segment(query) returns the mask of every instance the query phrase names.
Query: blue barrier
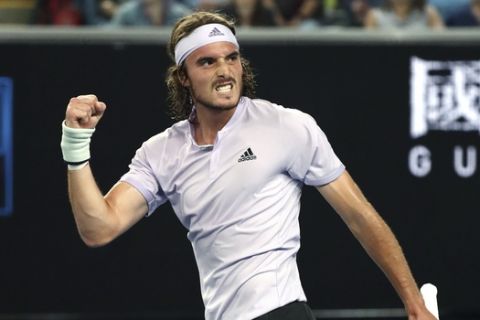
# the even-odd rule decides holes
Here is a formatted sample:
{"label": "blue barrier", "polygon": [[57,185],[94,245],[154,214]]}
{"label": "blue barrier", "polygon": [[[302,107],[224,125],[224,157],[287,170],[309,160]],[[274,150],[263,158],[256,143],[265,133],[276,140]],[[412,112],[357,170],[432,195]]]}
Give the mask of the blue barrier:
{"label": "blue barrier", "polygon": [[0,216],[8,216],[12,214],[13,210],[13,166],[12,125],[12,101],[13,83],[10,78],[0,77],[0,175],[1,179],[0,184]]}

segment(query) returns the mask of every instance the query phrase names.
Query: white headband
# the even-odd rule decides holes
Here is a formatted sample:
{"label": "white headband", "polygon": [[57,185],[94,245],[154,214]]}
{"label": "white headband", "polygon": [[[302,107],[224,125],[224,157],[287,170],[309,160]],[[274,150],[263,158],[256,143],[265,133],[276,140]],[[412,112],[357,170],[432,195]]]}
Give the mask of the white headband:
{"label": "white headband", "polygon": [[177,65],[181,65],[184,61],[194,50],[211,43],[224,41],[232,43],[239,49],[239,45],[235,36],[229,28],[221,24],[207,24],[197,28],[190,34],[179,41],[175,48],[175,61]]}

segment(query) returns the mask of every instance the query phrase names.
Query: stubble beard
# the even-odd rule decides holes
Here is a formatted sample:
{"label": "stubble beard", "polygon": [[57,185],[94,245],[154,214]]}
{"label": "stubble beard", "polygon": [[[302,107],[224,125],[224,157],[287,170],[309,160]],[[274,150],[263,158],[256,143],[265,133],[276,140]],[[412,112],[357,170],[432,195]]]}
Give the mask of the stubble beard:
{"label": "stubble beard", "polygon": [[[210,110],[218,112],[227,111],[234,109],[238,104],[240,100],[241,94],[239,94],[237,98],[231,104],[223,105],[217,105],[213,104],[210,102],[198,97],[195,97],[195,105],[200,105]],[[191,96],[195,96],[194,92],[195,91],[191,90]]]}
{"label": "stubble beard", "polygon": [[238,105],[239,99],[237,99],[236,103],[235,103],[231,105],[222,106],[210,104],[210,103],[197,100],[197,102],[206,108],[213,111],[228,111],[233,109]]}

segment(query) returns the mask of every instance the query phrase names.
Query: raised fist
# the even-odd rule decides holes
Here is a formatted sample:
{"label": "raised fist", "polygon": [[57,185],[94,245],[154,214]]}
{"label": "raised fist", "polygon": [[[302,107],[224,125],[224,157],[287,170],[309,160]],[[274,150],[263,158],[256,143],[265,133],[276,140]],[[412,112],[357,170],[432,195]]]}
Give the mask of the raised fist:
{"label": "raised fist", "polygon": [[95,128],[106,109],[105,103],[99,101],[97,97],[92,94],[87,95],[81,95],[70,99],[70,101],[67,107],[65,121],[65,125],[71,128],[78,128],[91,129]]}

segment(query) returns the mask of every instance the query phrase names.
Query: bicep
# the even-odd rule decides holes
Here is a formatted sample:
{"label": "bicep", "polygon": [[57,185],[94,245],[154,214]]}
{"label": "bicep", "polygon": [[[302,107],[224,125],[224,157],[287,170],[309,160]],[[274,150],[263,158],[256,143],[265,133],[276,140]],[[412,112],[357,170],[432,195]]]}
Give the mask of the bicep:
{"label": "bicep", "polygon": [[111,212],[115,215],[117,222],[117,233],[120,234],[129,229],[133,225],[146,215],[148,208],[147,202],[143,196],[136,188],[129,184],[124,182],[119,182],[104,196]]}

